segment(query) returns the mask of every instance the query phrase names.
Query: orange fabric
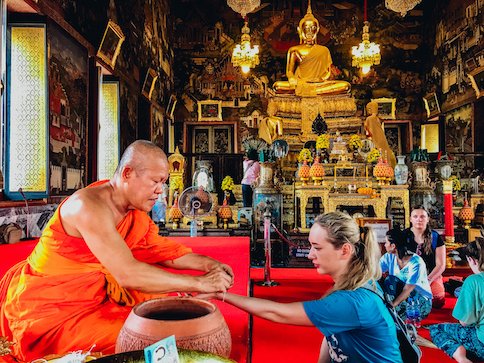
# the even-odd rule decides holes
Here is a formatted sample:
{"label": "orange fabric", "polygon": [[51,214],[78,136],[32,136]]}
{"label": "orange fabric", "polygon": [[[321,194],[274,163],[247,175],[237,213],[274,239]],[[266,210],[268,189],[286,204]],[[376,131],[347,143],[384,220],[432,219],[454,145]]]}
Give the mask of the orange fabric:
{"label": "orange fabric", "polygon": [[[32,360],[50,354],[64,354],[74,350],[87,350],[96,343],[96,351],[106,354],[114,352],[115,340],[131,308],[127,306],[154,297],[137,291],[128,291],[119,288],[113,277],[109,275],[90,250],[83,239],[69,236],[64,231],[59,213],[59,207],[45,228],[43,234],[31,255],[24,261],[13,267],[0,282],[0,335],[6,336],[15,343],[13,352],[19,359]],[[135,258],[146,263],[153,264],[175,259],[191,252],[191,249],[169,239],[158,235],[158,228],[144,212],[134,210],[129,212],[116,228],[130,248]]]}

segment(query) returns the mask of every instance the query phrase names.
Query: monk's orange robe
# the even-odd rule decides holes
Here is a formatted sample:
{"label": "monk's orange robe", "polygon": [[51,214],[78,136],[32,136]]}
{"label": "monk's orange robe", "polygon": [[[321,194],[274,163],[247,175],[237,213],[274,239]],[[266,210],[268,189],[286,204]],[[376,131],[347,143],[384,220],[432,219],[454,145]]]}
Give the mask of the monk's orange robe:
{"label": "monk's orange robe", "polygon": [[[5,336],[15,343],[13,347],[15,357],[28,361],[51,354],[63,354],[77,350],[87,350],[96,343],[95,352],[114,353],[114,347],[117,336],[132,306],[153,296],[120,288],[114,279],[103,267],[92,253],[83,239],[67,235],[62,226],[59,211],[59,207],[45,228],[41,238],[30,256],[10,269],[0,282],[0,336]],[[135,258],[146,263],[153,264],[175,259],[191,252],[191,249],[159,235],[157,226],[153,223],[147,214],[141,211],[131,210],[116,228],[131,250]]]}

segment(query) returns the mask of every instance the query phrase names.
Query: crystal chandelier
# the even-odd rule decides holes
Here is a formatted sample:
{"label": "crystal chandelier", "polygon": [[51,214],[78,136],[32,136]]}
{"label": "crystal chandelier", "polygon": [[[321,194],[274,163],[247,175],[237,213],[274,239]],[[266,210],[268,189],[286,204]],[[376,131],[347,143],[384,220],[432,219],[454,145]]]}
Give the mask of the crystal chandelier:
{"label": "crystal chandelier", "polygon": [[369,41],[369,24],[370,24],[367,20],[367,0],[365,0],[364,5],[364,22],[362,38],[362,42],[357,46],[352,46],[352,66],[356,67],[361,68],[362,74],[365,75],[370,71],[372,65],[379,65],[381,59],[380,50],[380,46],[377,44]]}
{"label": "crystal chandelier", "polygon": [[236,67],[240,66],[243,73],[246,74],[253,68],[259,64],[259,46],[257,45],[251,46],[250,40],[251,38],[249,34],[250,32],[247,19],[242,29],[241,43],[236,45],[233,51],[231,60],[235,68]]}
{"label": "crystal chandelier", "polygon": [[260,6],[260,0],[227,0],[227,4],[236,12],[241,14],[242,18],[245,18],[247,14],[251,12]]}
{"label": "crystal chandelier", "polygon": [[421,2],[421,0],[385,0],[385,7],[393,11],[400,13],[402,17],[404,17],[408,11],[413,9],[415,6]]}

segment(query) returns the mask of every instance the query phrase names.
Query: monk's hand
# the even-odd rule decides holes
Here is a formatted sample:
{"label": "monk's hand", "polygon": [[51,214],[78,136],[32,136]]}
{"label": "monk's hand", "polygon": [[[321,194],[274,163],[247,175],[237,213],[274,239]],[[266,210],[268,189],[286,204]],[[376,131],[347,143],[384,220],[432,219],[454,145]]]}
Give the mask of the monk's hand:
{"label": "monk's hand", "polygon": [[200,277],[201,281],[201,285],[200,292],[212,292],[216,291],[223,292],[227,291],[233,284],[233,277],[224,270],[220,268],[214,268],[209,271],[205,274]]}
{"label": "monk's hand", "polygon": [[290,85],[295,87],[297,84],[297,79],[294,77],[290,77],[288,80]]}
{"label": "monk's hand", "polygon": [[230,288],[231,286],[232,288],[234,281],[234,273],[232,269],[229,265],[218,262],[218,263],[214,265],[211,269],[212,270],[216,270],[223,271],[230,276],[231,280]]}

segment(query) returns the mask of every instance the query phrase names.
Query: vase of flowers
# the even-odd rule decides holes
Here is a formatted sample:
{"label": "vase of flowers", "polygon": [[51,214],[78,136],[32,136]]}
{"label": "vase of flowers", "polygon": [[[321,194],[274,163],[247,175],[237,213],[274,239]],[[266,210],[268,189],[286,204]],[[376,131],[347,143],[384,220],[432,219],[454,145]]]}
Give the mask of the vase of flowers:
{"label": "vase of flowers", "polygon": [[360,136],[357,134],[352,134],[350,137],[347,145],[348,145],[349,150],[353,152],[353,160],[355,160],[356,161],[359,157],[359,150],[360,150],[362,146],[362,142]]}
{"label": "vase of flowers", "polygon": [[320,157],[320,161],[323,162],[327,162],[329,157],[328,148],[329,150],[330,144],[330,139],[328,134],[322,134],[317,137],[316,142],[316,148]]}

